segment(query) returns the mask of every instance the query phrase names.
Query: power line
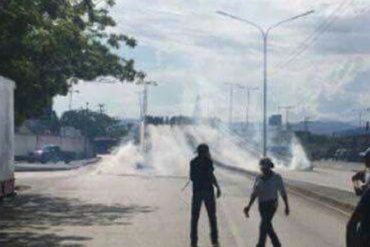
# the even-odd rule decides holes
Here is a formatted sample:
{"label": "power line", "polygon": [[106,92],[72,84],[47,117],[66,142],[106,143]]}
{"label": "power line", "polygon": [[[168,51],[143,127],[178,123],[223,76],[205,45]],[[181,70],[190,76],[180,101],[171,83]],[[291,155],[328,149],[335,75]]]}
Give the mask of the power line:
{"label": "power line", "polygon": [[327,18],[327,20],[322,23],[318,28],[299,45],[297,50],[291,54],[288,58],[282,65],[281,65],[277,67],[282,68],[290,64],[298,57],[308,49],[332,24],[339,18],[339,14],[344,12],[349,6],[353,4],[354,0],[345,0],[339,5],[337,9],[333,11],[331,15]]}
{"label": "power line", "polygon": [[[353,4],[354,0],[345,0],[335,9],[327,19],[327,20],[322,23],[317,30],[308,37],[299,45],[297,50],[291,54],[288,58],[282,65],[281,65],[277,67],[282,68],[287,65],[288,65],[293,62],[296,58],[306,51],[320,36],[320,35],[326,31],[339,16],[339,14],[344,12],[349,6]],[[273,75],[274,76],[280,72],[281,71],[277,70],[271,74]],[[358,14],[354,17],[357,17],[361,14]],[[302,98],[301,102],[304,100]]]}

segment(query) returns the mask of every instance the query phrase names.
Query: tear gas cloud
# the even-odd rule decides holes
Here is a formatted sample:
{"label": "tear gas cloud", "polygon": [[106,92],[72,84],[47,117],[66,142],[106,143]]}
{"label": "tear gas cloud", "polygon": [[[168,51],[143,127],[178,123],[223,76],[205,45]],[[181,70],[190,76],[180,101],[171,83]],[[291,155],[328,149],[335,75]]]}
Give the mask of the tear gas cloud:
{"label": "tear gas cloud", "polygon": [[[142,155],[139,147],[130,142],[122,145],[115,151],[114,155],[110,156],[103,161],[97,172],[112,173],[123,173],[134,172],[138,168],[138,164],[143,164],[143,168],[158,175],[167,175],[188,176],[188,166],[191,159],[196,155],[195,152],[196,145],[200,143],[206,143],[210,146],[213,159],[228,165],[252,171],[258,171],[259,147],[247,141],[243,138],[235,134],[232,134],[224,128],[217,128],[206,125],[176,126],[151,126],[148,126],[148,148],[146,154]],[[275,161],[277,169],[305,170],[309,168],[311,164],[306,155],[303,148],[297,139],[294,136],[290,148],[292,153],[292,157],[289,161],[289,163],[283,162],[276,158],[272,157]]]}

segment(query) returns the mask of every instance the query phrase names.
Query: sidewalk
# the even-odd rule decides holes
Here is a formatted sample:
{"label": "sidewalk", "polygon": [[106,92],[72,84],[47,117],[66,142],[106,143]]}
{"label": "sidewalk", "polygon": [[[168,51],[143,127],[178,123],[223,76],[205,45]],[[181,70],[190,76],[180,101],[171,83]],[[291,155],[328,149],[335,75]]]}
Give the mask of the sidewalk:
{"label": "sidewalk", "polygon": [[49,163],[45,164],[37,163],[16,163],[15,166],[15,172],[34,172],[55,171],[63,171],[76,169],[99,162],[101,158],[99,157],[95,158],[75,161],[74,161],[68,164],[62,163],[64,162],[54,163]]}

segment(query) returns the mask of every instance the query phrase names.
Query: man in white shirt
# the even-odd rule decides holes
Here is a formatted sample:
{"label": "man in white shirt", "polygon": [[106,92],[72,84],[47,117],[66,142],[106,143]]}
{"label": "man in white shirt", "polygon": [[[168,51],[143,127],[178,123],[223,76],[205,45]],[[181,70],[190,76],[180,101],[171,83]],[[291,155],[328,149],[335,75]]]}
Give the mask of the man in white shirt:
{"label": "man in white shirt", "polygon": [[258,242],[257,247],[265,247],[267,235],[271,240],[274,247],[280,247],[281,245],[278,237],[273,228],[272,224],[272,220],[276,211],[278,207],[278,196],[279,192],[282,197],[285,204],[285,212],[288,216],[290,212],[289,206],[288,199],[284,184],[281,176],[273,171],[271,170],[274,166],[273,162],[268,158],[264,158],[260,160],[260,167],[262,174],[257,176],[254,184],[252,193],[249,204],[244,210],[246,217],[249,217],[249,212],[251,207],[256,199],[258,198],[260,215],[261,215],[260,233]]}

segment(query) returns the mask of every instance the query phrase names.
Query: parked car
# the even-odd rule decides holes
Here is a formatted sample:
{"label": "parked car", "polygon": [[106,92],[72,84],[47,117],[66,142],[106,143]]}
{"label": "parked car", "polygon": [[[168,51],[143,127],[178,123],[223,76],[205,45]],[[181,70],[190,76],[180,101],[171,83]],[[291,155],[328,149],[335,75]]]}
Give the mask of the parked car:
{"label": "parked car", "polygon": [[39,162],[44,164],[50,162],[56,163],[62,161],[66,163],[67,163],[71,162],[74,158],[74,153],[70,152],[63,152],[59,146],[55,145],[47,145],[36,151],[29,153],[28,161],[31,162]]}

